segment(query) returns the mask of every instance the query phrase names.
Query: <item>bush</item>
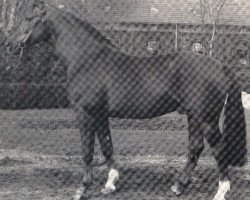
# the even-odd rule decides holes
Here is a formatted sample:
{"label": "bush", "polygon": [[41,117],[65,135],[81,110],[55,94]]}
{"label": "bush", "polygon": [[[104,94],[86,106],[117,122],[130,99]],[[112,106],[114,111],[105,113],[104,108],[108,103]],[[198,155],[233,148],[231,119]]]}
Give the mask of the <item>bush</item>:
{"label": "bush", "polygon": [[67,95],[65,87],[65,83],[67,79],[67,68],[60,63],[54,53],[54,48],[48,43],[42,43],[34,45],[24,51],[24,55],[21,61],[18,56],[10,55],[8,54],[4,45],[4,38],[3,33],[0,32],[0,109],[21,109],[44,108],[63,108],[69,105],[67,98]]}
{"label": "bush", "polygon": [[30,83],[45,84],[49,83],[54,84],[58,84],[66,82],[67,78],[67,67],[62,65],[54,54],[54,48],[48,43],[42,43],[31,46],[29,49],[25,49],[23,58],[21,61],[18,56],[9,55],[3,45],[0,46],[0,52],[1,50],[0,57],[0,82],[9,83]]}
{"label": "bush", "polygon": [[66,88],[64,84],[43,84],[21,83],[0,83],[0,109],[27,109],[40,108],[38,109],[45,108],[47,109],[52,108],[64,108],[69,106],[69,101],[68,103]]}

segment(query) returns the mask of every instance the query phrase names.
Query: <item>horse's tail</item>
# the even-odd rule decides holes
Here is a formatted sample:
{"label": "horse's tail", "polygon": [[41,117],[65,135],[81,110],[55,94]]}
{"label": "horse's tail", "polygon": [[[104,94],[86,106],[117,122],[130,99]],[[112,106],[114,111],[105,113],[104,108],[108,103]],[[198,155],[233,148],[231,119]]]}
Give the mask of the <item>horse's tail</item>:
{"label": "horse's tail", "polygon": [[244,165],[247,161],[247,141],[246,143],[247,137],[246,124],[244,110],[242,103],[241,88],[236,79],[234,75],[229,76],[230,80],[230,85],[228,93],[227,100],[225,107],[225,116],[222,141],[223,150],[224,151],[220,152],[224,154],[223,158],[223,162],[227,165],[235,166],[239,167]]}

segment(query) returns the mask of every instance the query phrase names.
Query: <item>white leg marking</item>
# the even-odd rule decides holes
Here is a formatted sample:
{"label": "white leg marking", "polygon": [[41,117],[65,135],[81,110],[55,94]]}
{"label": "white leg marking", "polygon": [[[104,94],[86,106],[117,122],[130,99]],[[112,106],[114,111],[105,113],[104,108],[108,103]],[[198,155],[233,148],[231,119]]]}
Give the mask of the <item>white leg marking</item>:
{"label": "white leg marking", "polygon": [[226,194],[230,189],[230,183],[227,179],[226,181],[219,181],[219,187],[217,192],[213,199],[214,200],[225,200],[225,196]]}
{"label": "white leg marking", "polygon": [[171,187],[171,189],[176,195],[180,195],[181,193],[179,189],[178,188],[177,182],[176,184]]}
{"label": "white leg marking", "polygon": [[83,188],[79,188],[74,195],[72,199],[73,200],[81,200],[85,194],[85,189]]}
{"label": "white leg marking", "polygon": [[244,108],[249,109],[250,109],[250,94],[246,93],[247,92],[243,92],[241,93],[242,97],[242,103],[244,107]]}
{"label": "white leg marking", "polygon": [[116,170],[112,168],[111,168],[108,175],[108,180],[106,184],[105,183],[105,188],[100,191],[104,194],[108,194],[114,192],[116,190],[115,183],[118,180],[119,176],[119,172]]}

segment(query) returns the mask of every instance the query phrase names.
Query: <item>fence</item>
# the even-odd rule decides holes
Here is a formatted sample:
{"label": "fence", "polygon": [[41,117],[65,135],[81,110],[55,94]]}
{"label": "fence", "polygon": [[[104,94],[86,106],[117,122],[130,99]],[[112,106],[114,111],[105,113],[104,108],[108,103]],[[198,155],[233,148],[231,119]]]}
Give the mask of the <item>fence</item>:
{"label": "fence", "polygon": [[[88,17],[99,31],[108,38],[122,51],[126,53],[141,56],[149,56],[153,54],[163,54],[176,51],[197,51],[204,54],[209,55],[209,40],[211,37],[212,29],[212,25],[204,25],[176,23],[163,23],[120,21],[114,21],[110,23],[106,21],[101,21],[90,17],[91,13],[85,11],[88,9],[93,10],[95,6],[90,9],[91,4],[87,2],[88,7],[84,7],[82,1],[70,1],[58,0],[53,2],[49,1],[46,2],[71,12],[81,18]],[[30,50],[27,55],[22,64],[18,67],[17,61],[13,58],[5,54],[3,58],[0,62],[2,76],[0,77],[0,81],[7,87],[6,83],[17,83],[22,82],[35,84],[52,84],[65,83],[67,78],[66,75],[66,67],[58,63],[54,57],[53,52],[53,48],[47,44],[43,44],[34,49]],[[230,63],[236,70],[245,91],[249,91],[250,79],[250,26],[219,25],[218,32],[213,47],[213,56],[220,61]],[[23,9],[16,12],[16,19],[21,20]],[[8,25],[8,20],[4,26],[8,26],[10,29],[19,22],[12,22],[15,24]],[[57,105],[55,100],[55,107],[60,107],[61,105]],[[7,9],[11,9],[11,4],[9,4]],[[22,1],[23,5],[29,1]],[[0,1],[0,8],[2,5],[3,1]],[[2,19],[6,17],[3,12]],[[37,86],[37,88],[42,88],[42,86]],[[1,51],[5,51],[3,47]],[[4,72],[8,72],[7,76]],[[7,108],[5,105],[1,107]],[[32,85],[30,88],[34,88]],[[68,105],[66,103],[62,105]]]}

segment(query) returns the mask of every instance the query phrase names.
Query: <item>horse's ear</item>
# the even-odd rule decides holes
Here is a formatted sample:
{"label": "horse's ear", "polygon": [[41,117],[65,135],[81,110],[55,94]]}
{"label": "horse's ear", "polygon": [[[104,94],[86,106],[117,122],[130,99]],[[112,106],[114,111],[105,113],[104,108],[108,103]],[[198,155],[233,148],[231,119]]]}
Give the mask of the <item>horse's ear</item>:
{"label": "horse's ear", "polygon": [[34,10],[33,8],[34,13],[34,17],[43,18],[43,17],[46,13],[45,4],[43,1],[39,0],[34,0],[33,4]]}
{"label": "horse's ear", "polygon": [[39,0],[34,0],[33,4],[34,8],[39,8],[37,9],[43,10],[45,6],[45,3],[43,1]]}

